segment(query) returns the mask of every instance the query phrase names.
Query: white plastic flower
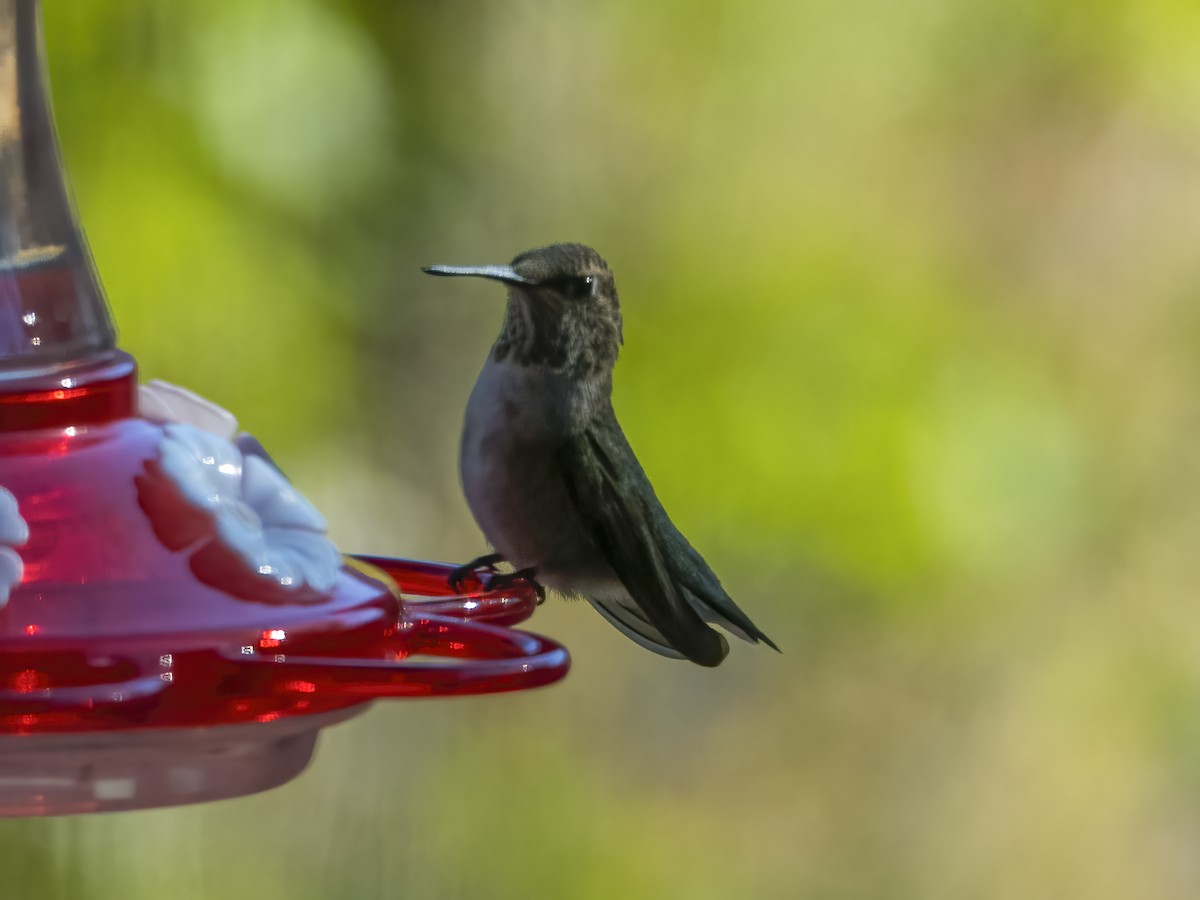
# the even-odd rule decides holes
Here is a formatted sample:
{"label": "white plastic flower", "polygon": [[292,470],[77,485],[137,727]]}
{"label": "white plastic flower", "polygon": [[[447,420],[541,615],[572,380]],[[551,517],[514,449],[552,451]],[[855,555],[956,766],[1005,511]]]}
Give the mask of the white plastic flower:
{"label": "white plastic flower", "polygon": [[27,523],[20,514],[15,496],[7,489],[0,485],[0,609],[7,604],[12,589],[21,582],[24,572],[23,561],[14,548],[25,545],[29,538],[29,529]]}
{"label": "white plastic flower", "polygon": [[232,439],[237,431],[237,421],[233,414],[214,403],[182,387],[158,380],[152,381],[139,385],[139,411],[144,418],[188,424],[227,439]]}
{"label": "white plastic flower", "polygon": [[341,555],[326,535],[327,523],[311,503],[300,494],[269,460],[256,452],[257,443],[245,435],[231,442],[237,421],[222,409],[183,389],[154,381],[141,389],[142,415],[174,420],[165,424],[156,470],[170,482],[190,509],[200,513],[212,526],[198,530],[169,507],[147,508],[161,537],[171,543],[203,544],[193,559],[193,568],[208,582],[247,597],[309,602],[321,599],[335,587],[342,565]]}

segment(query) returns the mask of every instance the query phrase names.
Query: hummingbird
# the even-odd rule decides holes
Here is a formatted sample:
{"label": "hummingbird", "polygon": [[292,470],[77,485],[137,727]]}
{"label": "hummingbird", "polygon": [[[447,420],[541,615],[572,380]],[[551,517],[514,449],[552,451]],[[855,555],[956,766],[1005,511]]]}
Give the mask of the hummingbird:
{"label": "hummingbird", "polygon": [[613,369],[623,342],[622,318],[613,272],[597,251],[578,243],[561,243],[522,252],[508,265],[422,267],[429,275],[481,277],[508,287],[504,323],[472,390],[466,410],[460,448],[460,475],[468,506],[493,552],[459,568],[449,578],[455,589],[474,571],[506,560],[516,571],[497,576],[506,582],[522,577],[565,596],[585,598],[604,618],[634,642],[665,656],[716,667],[728,654],[728,641],[706,623],[713,623],[745,640],[779,649],[730,598],[709,566],[671,521],[619,425],[611,401]]}

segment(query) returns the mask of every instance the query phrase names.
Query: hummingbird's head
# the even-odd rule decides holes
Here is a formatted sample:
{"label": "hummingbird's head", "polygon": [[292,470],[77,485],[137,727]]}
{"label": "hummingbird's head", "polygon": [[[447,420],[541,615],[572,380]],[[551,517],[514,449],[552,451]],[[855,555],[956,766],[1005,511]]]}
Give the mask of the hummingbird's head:
{"label": "hummingbird's head", "polygon": [[508,359],[518,364],[543,366],[581,377],[610,370],[616,361],[622,340],[622,320],[613,274],[602,257],[594,250],[582,244],[560,243],[527,251],[514,258],[511,264],[469,267],[431,266],[422,269],[428,274],[484,277],[505,283],[510,288],[505,323],[493,350],[496,361]]}

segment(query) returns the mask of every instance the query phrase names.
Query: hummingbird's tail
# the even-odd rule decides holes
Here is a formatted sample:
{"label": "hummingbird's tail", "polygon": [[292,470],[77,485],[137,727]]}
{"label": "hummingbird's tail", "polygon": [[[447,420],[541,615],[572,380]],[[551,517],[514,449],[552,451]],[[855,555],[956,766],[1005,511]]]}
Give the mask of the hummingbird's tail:
{"label": "hummingbird's tail", "polygon": [[[764,633],[756,627],[722,590],[722,597],[728,604],[723,603],[718,607],[688,590],[688,598],[693,608],[706,623],[719,626],[735,636],[751,644],[762,642],[777,652],[781,652],[776,644]],[[737,616],[730,616],[728,607],[732,607]]]}
{"label": "hummingbird's tail", "polygon": [[776,644],[752,622],[727,593],[714,573],[697,551],[673,528],[674,552],[671,557],[673,574],[683,587],[691,606],[704,621],[721,627],[738,637],[750,643],[762,642],[777,652],[781,652]]}

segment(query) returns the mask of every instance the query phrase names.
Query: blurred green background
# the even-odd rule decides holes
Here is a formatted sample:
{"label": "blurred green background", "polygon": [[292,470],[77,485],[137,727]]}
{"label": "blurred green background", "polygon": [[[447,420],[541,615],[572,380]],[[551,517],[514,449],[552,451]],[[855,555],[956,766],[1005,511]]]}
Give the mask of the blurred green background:
{"label": "blurred green background", "polygon": [[322,510],[345,550],[462,561],[483,549],[456,482],[457,435],[466,396],[503,315],[496,286],[424,280],[421,263],[500,262],[535,244],[578,239],[600,248],[619,276],[628,340],[616,376],[616,410],[669,510],[784,655],[739,644],[716,672],[658,658],[626,641],[583,604],[547,603],[530,624],[572,648],[575,669],[561,686],[517,696],[380,706],[323,736],[313,766],[294,783],[262,795],[195,808],[0,824],[5,896],[61,898],[719,898],[1193,898],[1200,895],[1200,605],[1194,601],[1200,519],[1200,6],[1168,0],[908,0],[891,4],[808,0],[406,3],[365,0],[74,0],[45,6],[56,114],[77,202],[123,338],[145,374],[183,384],[233,409]]}

